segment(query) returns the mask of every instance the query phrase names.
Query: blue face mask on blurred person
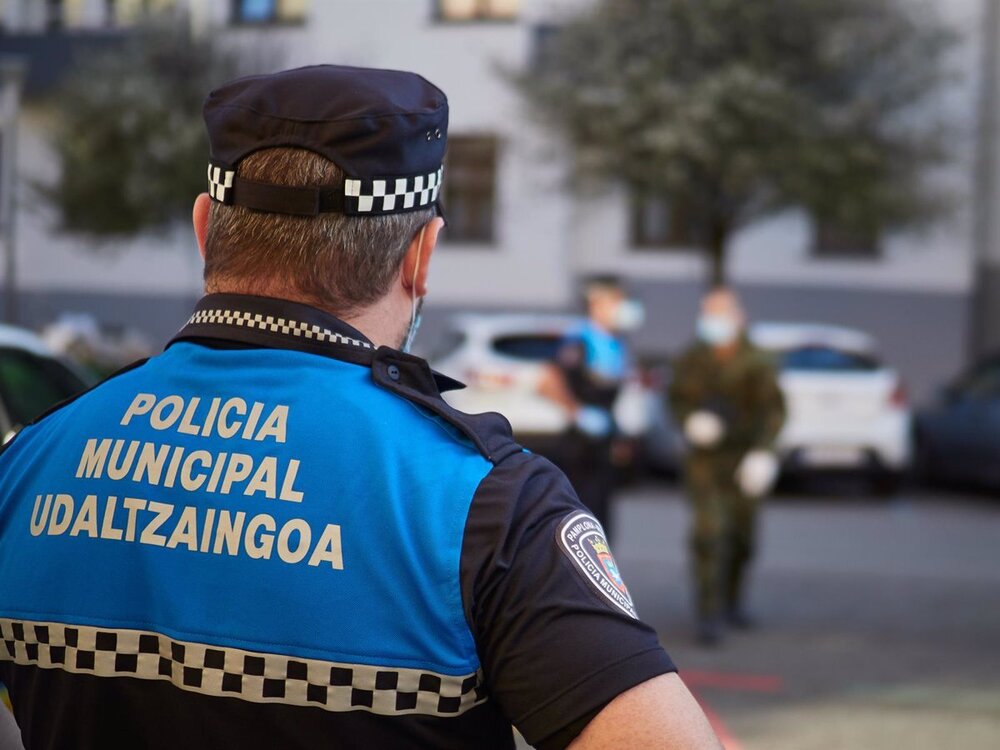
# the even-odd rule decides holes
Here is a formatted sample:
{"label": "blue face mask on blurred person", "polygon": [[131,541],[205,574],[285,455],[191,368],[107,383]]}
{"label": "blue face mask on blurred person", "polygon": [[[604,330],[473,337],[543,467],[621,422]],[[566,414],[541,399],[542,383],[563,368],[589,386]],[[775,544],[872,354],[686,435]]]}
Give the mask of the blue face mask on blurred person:
{"label": "blue face mask on blurred person", "polygon": [[615,329],[622,332],[626,332],[636,330],[644,323],[645,317],[645,309],[641,302],[631,299],[626,299],[621,302],[617,309],[615,317]]}
{"label": "blue face mask on blurred person", "polygon": [[697,334],[700,340],[712,346],[723,346],[732,343],[739,336],[740,330],[739,323],[730,317],[722,315],[701,315],[697,323]]}

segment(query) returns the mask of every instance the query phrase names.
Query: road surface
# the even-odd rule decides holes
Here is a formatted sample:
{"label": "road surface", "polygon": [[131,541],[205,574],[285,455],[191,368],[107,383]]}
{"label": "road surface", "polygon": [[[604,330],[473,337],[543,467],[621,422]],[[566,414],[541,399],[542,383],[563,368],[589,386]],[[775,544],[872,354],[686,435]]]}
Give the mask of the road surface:
{"label": "road surface", "polygon": [[615,554],[642,617],[656,627],[662,640],[726,738],[727,750],[912,750],[948,748],[1000,748],[1000,499],[913,491],[891,501],[863,497],[848,486],[828,495],[782,496],[769,501],[762,519],[760,556],[751,584],[750,605],[763,627],[752,633],[733,633],[721,648],[708,651],[693,644],[686,548],[687,508],[677,488],[665,483],[624,491],[617,508]]}

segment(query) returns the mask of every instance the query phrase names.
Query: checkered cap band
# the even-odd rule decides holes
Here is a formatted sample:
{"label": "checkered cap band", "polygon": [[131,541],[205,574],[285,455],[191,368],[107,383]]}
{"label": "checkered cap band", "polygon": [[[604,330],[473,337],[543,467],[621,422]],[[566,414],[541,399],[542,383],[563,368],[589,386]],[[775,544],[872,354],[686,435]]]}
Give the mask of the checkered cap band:
{"label": "checkered cap band", "polygon": [[345,208],[346,213],[365,214],[381,214],[394,213],[426,207],[437,201],[443,178],[443,167],[430,174],[395,178],[361,179],[346,179],[344,184]]}
{"label": "checkered cap band", "polygon": [[78,674],[166,681],[183,690],[212,696],[233,697],[256,703],[275,703],[317,707],[331,712],[364,711],[381,715],[405,715],[456,716],[487,700],[481,670],[467,675],[455,676],[421,670],[342,663],[272,654],[184,641],[154,632],[0,618],[0,660]]}
{"label": "checkered cap band", "polygon": [[211,198],[223,203],[232,203],[231,191],[236,172],[234,170],[230,170],[209,163],[208,170],[209,194]]}
{"label": "checkered cap band", "polygon": [[272,185],[240,180],[233,169],[211,163],[208,167],[209,194],[214,200],[229,205],[237,203],[262,211],[308,215],[330,211],[342,212],[349,215],[385,215],[417,210],[433,205],[438,199],[443,180],[443,167],[425,174],[396,177],[366,178],[345,178],[343,191],[314,187],[308,188]]}
{"label": "checkered cap band", "polygon": [[317,325],[281,317],[227,309],[208,309],[195,312],[188,321],[187,325],[205,324],[235,326],[284,334],[317,341],[349,345],[367,349],[374,348],[371,343],[346,336]]}

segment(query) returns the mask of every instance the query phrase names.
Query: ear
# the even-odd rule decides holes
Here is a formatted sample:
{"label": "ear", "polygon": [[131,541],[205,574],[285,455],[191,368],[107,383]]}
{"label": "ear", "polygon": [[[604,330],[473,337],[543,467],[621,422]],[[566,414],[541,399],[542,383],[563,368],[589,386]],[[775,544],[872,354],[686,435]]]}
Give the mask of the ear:
{"label": "ear", "polygon": [[196,199],[193,209],[192,218],[194,230],[201,256],[204,260],[205,254],[205,243],[207,235],[211,199],[208,193],[201,193]]}
{"label": "ear", "polygon": [[440,232],[444,225],[444,221],[440,217],[436,217],[430,221],[417,233],[406,252],[402,265],[401,282],[408,295],[413,293],[414,289],[417,297],[422,297],[427,294],[427,279],[430,260]]}

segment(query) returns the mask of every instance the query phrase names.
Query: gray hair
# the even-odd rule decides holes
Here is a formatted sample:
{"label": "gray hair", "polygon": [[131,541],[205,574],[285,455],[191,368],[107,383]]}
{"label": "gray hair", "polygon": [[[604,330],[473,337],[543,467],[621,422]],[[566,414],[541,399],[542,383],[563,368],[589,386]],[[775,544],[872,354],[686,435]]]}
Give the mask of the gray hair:
{"label": "gray hair", "polygon": [[[274,296],[288,295],[343,316],[372,304],[387,294],[400,266],[406,250],[419,230],[435,216],[433,208],[385,216],[358,217],[329,212],[311,217],[258,212],[241,206],[229,206],[212,202],[205,246],[204,278],[207,290]],[[282,185],[342,187],[345,174],[336,164],[317,154],[301,149],[281,147],[262,150],[249,155],[240,163],[238,173],[242,178]]]}

